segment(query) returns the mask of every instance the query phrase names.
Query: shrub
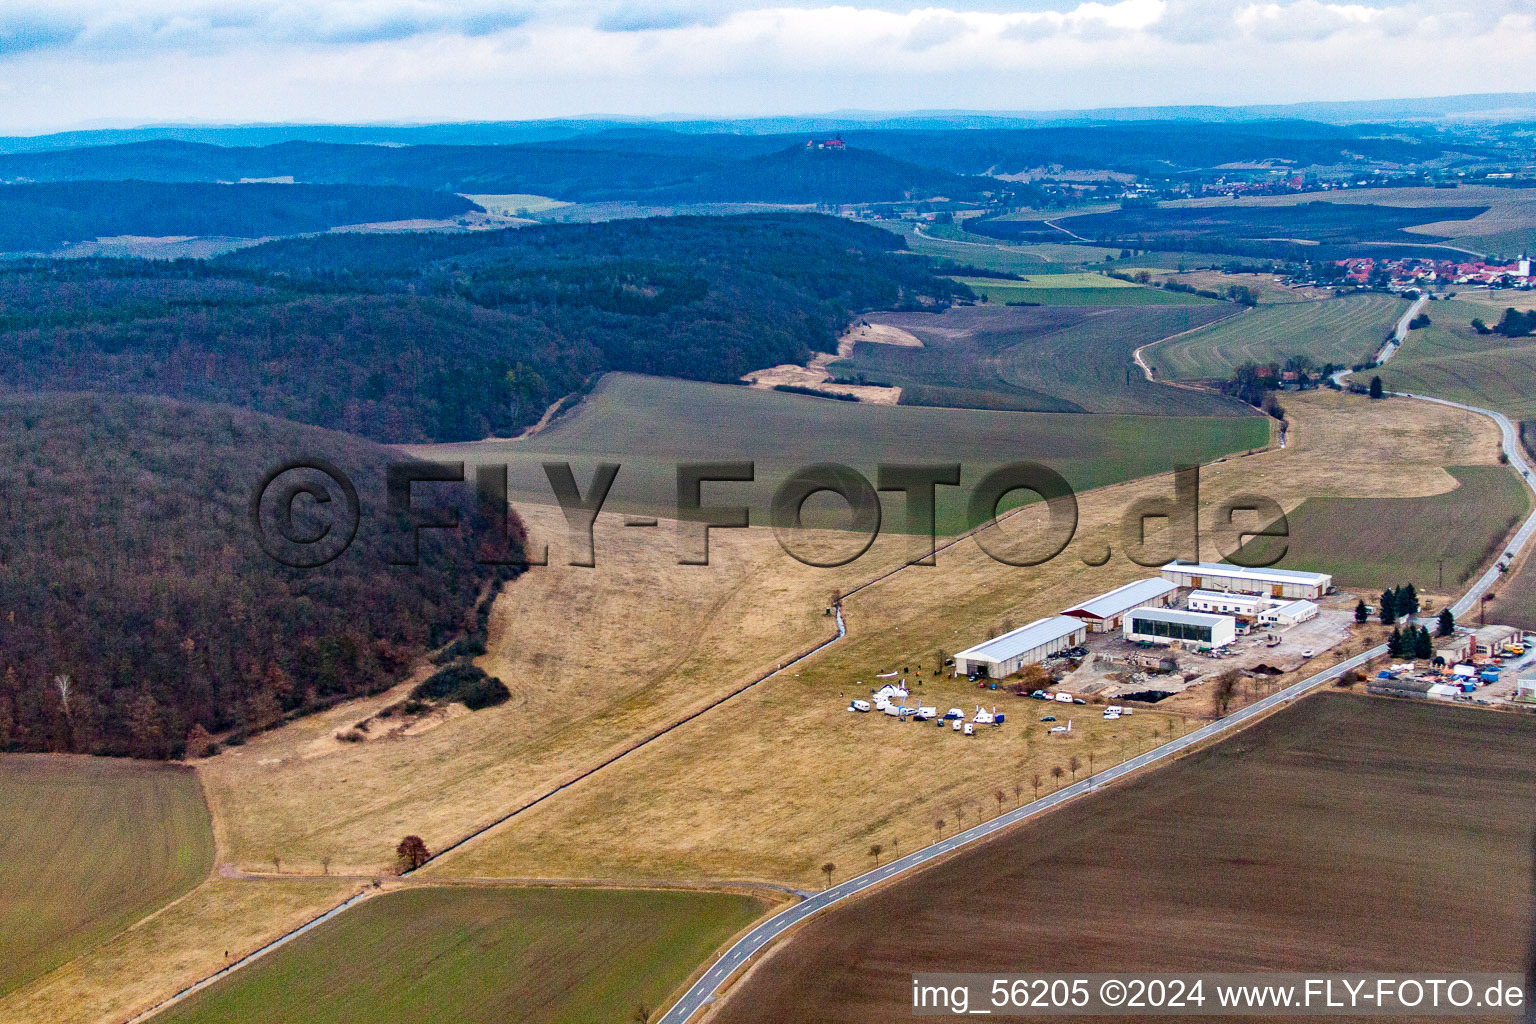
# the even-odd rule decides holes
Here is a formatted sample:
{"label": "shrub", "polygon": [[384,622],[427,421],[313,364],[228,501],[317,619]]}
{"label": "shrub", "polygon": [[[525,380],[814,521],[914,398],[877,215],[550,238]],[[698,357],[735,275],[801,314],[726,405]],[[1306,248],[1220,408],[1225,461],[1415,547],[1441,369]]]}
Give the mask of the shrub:
{"label": "shrub", "polygon": [[459,661],[439,670],[412,691],[412,697],[419,700],[430,699],[461,702],[472,711],[506,702],[511,694],[501,680],[488,675],[481,669],[466,661]]}

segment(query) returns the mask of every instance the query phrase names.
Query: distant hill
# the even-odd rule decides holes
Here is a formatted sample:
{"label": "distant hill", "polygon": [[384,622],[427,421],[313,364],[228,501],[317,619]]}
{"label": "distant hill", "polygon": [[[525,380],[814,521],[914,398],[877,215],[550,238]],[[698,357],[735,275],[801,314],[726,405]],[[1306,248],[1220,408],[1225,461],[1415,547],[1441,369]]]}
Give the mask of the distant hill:
{"label": "distant hill", "polygon": [[930,273],[926,260],[902,252],[898,235],[838,218],[789,214],[772,216],[665,218],[474,233],[338,234],[296,238],[257,246],[212,261],[38,260],[0,264],[0,379],[7,388],[105,390],[230,403],[387,442],[446,441],[508,435],[537,420],[547,407],[610,369],[730,383],[751,369],[806,360],[814,351],[835,351],[837,335],[856,313],[872,309],[940,307],[968,289]]}
{"label": "distant hill", "polygon": [[953,130],[1017,128],[1113,121],[1197,121],[1211,123],[1302,119],[1336,124],[1536,119],[1536,93],[1525,92],[1363,100],[1313,101],[1282,104],[1184,105],[1007,110],[832,111],[825,114],[677,120],[611,117],[415,124],[164,124],[0,137],[0,153],[29,152],[169,139],[231,147],[262,146],[291,141],[387,145],[500,145],[566,140],[606,132],[648,128],[678,133],[772,135],[868,130]]}
{"label": "distant hill", "polygon": [[69,181],[0,185],[0,251],[49,251],[66,242],[121,235],[167,236],[202,235],[261,237],[319,231],[342,225],[417,219],[447,219],[480,208],[470,201],[450,193],[384,186],[246,183],[228,184],[123,180],[119,181]]}
{"label": "distant hill", "polygon": [[897,159],[874,150],[851,147],[817,148],[801,144],[773,153],[735,162],[703,173],[684,184],[658,189],[647,198],[672,202],[716,202],[749,201],[785,203],[831,203],[886,202],[942,196],[954,199],[977,198],[988,189],[988,182]]}
{"label": "distant hill", "polygon": [[530,193],[577,201],[840,203],[869,202],[938,195],[977,195],[984,183],[962,181],[949,171],[914,165],[871,150],[805,150],[803,137],[794,140],[690,135],[662,132],[609,132],[575,141],[508,146],[419,146],[407,148],[292,142],[257,148],[229,148],[166,140],[111,146],[0,156],[0,181],[141,180],[192,182],[287,177],[299,182],[400,187],[470,193]]}
{"label": "distant hill", "polygon": [[[476,564],[470,543],[428,530],[417,566],[391,566],[400,527],[386,515],[385,468],[399,453],[359,439],[235,409],[132,396],[54,394],[0,398],[0,428],[8,456],[0,462],[0,609],[0,750],[53,750],[160,757],[179,755],[190,728],[245,731],[393,684],[425,653],[469,629],[483,588],[509,570]],[[286,569],[262,552],[247,521],[247,502],[265,473],[281,461],[326,458],[354,479],[362,518],[352,547],[324,568]],[[299,531],[313,530],[300,509]],[[58,676],[70,678],[65,694],[56,682]]]}

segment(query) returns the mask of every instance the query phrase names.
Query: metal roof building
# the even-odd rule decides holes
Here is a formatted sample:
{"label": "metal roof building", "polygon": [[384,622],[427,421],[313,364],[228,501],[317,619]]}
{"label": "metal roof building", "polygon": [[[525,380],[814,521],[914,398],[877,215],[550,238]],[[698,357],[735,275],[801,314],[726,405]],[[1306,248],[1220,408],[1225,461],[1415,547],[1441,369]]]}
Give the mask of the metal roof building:
{"label": "metal roof building", "polygon": [[1028,664],[1040,662],[1050,655],[1080,644],[1086,637],[1087,625],[1079,619],[1065,616],[1055,616],[1038,620],[972,647],[955,655],[955,674],[981,674],[997,679],[1012,675]]}
{"label": "metal roof building", "polygon": [[1320,598],[1333,588],[1333,580],[1330,574],[1263,568],[1251,568],[1222,563],[1175,561],[1163,566],[1162,577],[1183,587],[1216,591],[1222,590],[1295,600]]}
{"label": "metal roof building", "polygon": [[1236,623],[1233,617],[1165,608],[1138,608],[1127,614],[1122,634],[1127,641],[1161,644],[1183,644],[1198,648],[1219,648],[1232,642],[1236,635]]}
{"label": "metal roof building", "polygon": [[1149,578],[1129,583],[1064,611],[1062,615],[1084,620],[1093,632],[1108,632],[1121,628],[1123,614],[1134,608],[1151,605],[1166,605],[1178,588],[1176,584],[1160,578]]}

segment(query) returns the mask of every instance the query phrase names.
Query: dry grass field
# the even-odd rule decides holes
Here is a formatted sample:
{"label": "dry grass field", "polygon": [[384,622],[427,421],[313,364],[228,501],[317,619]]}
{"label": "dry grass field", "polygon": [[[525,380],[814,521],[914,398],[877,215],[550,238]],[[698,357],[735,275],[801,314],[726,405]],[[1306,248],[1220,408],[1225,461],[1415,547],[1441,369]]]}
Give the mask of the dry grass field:
{"label": "dry grass field", "polygon": [[492,613],[490,653],[479,664],[508,683],[513,699],[497,708],[451,715],[412,736],[357,744],[340,742],[336,735],[402,695],[405,688],[305,719],[231,749],[201,766],[215,816],[222,860],[269,872],[277,855],[285,869],[375,872],[390,864],[398,838],[415,832],[436,850],[775,666],[780,659],[830,636],[835,628],[824,613],[832,588],[868,568],[858,564],[843,574],[808,568],[784,556],[767,529],[713,531],[709,566],[678,566],[672,523],[647,532],[624,528],[622,516],[602,516],[596,530],[597,568],[570,567],[563,522],[555,509],[532,506],[520,509],[537,541],[550,541],[550,566],[529,572],[507,588]]}
{"label": "dry grass field", "polygon": [[[792,671],[728,703],[470,844],[430,869],[429,874],[762,879],[817,886],[826,860],[848,875],[870,866],[869,846],[908,850],[944,830],[994,814],[1019,798],[1032,794],[1035,773],[1050,787],[1052,766],[1107,764],[1185,724],[1152,710],[1117,723],[1104,723],[1094,708],[1080,709],[1071,739],[1046,735],[1039,704],[933,677],[937,650],[952,653],[1012,623],[1018,625],[1148,572],[1119,555],[1095,571],[1080,560],[1119,543],[1118,519],[1132,499],[1172,490],[1164,477],[1104,488],[1082,496],[1079,537],[1063,556],[1034,569],[1010,568],[993,561],[970,539],[940,554],[937,568],[911,568],[845,600],[850,637]],[[1445,465],[1492,463],[1496,450],[1495,429],[1479,417],[1436,407],[1381,403],[1325,392],[1294,396],[1290,447],[1207,466],[1201,481],[1206,506],[1227,494],[1260,490],[1289,508],[1323,493],[1373,497],[1438,494],[1456,486]],[[846,712],[847,701],[872,689],[877,673],[907,669],[925,703],[973,709],[977,702],[1013,713],[1005,726],[968,740],[935,728]],[[1037,520],[1031,508],[1002,528],[1010,535]]]}
{"label": "dry grass field", "polygon": [[0,756],[0,995],[4,995],[104,941],[122,929],[193,888],[206,877],[213,864],[213,845],[208,812],[195,774],[186,768],[107,758],[12,754]]}
{"label": "dry grass field", "polygon": [[119,1024],[177,991],[209,975],[288,930],[299,925],[362,889],[361,883],[316,877],[279,880],[246,881],[211,878],[180,900],[0,1000],[0,1019],[9,1024]]}
{"label": "dry grass field", "polygon": [[1536,724],[1529,717],[1328,693],[1310,698],[1219,744],[1072,804],[999,838],[816,918],[785,942],[735,987],[711,1020],[718,1024],[750,1024],[809,1019],[836,1024],[873,1024],[909,1019],[911,973],[1060,970],[1065,960],[1076,971],[1425,971],[1523,971],[1531,910],[1530,822],[1536,809]]}

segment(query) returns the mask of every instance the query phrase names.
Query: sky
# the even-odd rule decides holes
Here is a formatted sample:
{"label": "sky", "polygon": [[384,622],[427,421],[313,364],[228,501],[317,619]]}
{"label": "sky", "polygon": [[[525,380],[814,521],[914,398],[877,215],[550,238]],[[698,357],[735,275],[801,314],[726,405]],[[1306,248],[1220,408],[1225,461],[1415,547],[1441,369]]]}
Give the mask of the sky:
{"label": "sky", "polygon": [[1271,0],[1129,0],[1076,3],[1071,0],[954,0],[953,5],[917,7],[895,0],[781,3],[744,0],[0,0],[0,133],[24,134],[83,127],[169,122],[415,122],[520,119],[585,115],[754,116],[851,110],[1030,110],[1201,103],[1230,104],[1409,97],[1536,89],[1536,4],[1529,0]]}

